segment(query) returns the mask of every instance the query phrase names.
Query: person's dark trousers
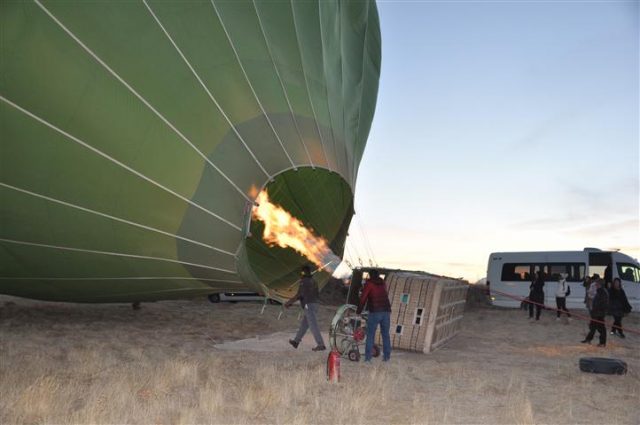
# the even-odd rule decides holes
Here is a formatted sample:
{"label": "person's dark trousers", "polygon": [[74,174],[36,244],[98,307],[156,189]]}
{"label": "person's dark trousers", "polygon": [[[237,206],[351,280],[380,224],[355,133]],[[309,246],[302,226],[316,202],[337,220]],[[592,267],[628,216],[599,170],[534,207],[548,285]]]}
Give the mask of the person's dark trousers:
{"label": "person's dark trousers", "polygon": [[590,331],[584,340],[591,341],[595,335],[596,329],[599,333],[599,343],[605,346],[606,342],[606,330],[604,322],[604,316],[600,317],[593,317],[590,322],[589,327]]}
{"label": "person's dark trousers", "polygon": [[567,313],[567,317],[571,317],[571,316],[566,306],[566,297],[556,297],[557,312],[557,317],[561,317],[561,312]]}
{"label": "person's dark trousers", "polygon": [[539,320],[542,308],[542,306],[538,304],[529,303],[529,317],[532,318],[533,318],[533,314],[534,308],[535,306],[536,312],[536,320]]}
{"label": "person's dark trousers", "polygon": [[615,333],[617,332],[620,336],[625,335],[623,334],[622,325],[622,316],[612,316],[614,317],[614,321],[611,332]]}

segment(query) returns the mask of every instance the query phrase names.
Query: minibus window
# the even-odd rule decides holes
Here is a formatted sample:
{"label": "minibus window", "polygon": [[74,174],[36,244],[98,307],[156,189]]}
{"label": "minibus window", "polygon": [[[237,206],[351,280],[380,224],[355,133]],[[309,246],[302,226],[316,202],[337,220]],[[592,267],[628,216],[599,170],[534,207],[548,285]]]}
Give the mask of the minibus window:
{"label": "minibus window", "polygon": [[503,265],[501,279],[503,281],[527,281],[527,282],[531,280],[530,274],[531,266],[530,264],[521,264],[507,263]]}
{"label": "minibus window", "polygon": [[551,281],[555,281],[559,280],[562,273],[566,274],[567,281],[572,282],[579,282],[583,281],[584,277],[585,269],[585,265],[578,263],[551,263],[547,265],[548,275],[546,280]]}
{"label": "minibus window", "polygon": [[585,265],[583,264],[573,264],[571,268],[571,272],[568,278],[567,277],[567,281],[572,282],[580,282],[584,281],[585,275]]}
{"label": "minibus window", "polygon": [[536,277],[538,272],[542,272],[542,276],[545,280],[546,281],[548,277],[549,273],[549,268],[547,265],[541,264],[538,264],[534,265],[534,271],[533,275],[532,280]]}
{"label": "minibus window", "polygon": [[548,280],[555,281],[559,280],[562,274],[566,274],[569,275],[571,271],[571,266],[568,264],[549,264],[549,273]]}
{"label": "minibus window", "polygon": [[626,263],[617,263],[618,273],[621,280],[633,282],[640,283],[640,268],[634,265]]}

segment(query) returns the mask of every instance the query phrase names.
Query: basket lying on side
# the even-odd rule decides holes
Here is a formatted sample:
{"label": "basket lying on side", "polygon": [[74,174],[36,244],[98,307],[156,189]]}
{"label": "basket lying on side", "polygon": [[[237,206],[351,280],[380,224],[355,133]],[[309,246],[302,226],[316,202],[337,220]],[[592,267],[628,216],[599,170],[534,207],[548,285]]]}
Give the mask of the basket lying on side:
{"label": "basket lying on side", "polygon": [[[422,274],[407,272],[391,272],[384,277],[392,307],[391,320],[391,342],[393,348],[428,353],[440,347],[456,335],[460,328],[465,306],[468,286],[466,281],[427,274]],[[376,336],[376,343],[381,344],[379,331]]]}

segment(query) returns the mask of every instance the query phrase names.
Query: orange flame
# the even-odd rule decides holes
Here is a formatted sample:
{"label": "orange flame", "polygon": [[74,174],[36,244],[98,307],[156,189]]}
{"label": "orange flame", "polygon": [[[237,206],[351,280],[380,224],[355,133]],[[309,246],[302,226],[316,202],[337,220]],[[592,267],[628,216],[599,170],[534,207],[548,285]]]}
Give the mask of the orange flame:
{"label": "orange flame", "polygon": [[334,262],[332,269],[336,268],[340,260],[331,250],[325,238],[315,235],[312,230],[307,228],[303,223],[281,207],[272,203],[266,191],[262,190],[256,198],[257,206],[252,210],[254,219],[262,221],[264,225],[263,240],[272,246],[278,245],[283,248],[292,248],[319,267],[325,266],[328,261]]}

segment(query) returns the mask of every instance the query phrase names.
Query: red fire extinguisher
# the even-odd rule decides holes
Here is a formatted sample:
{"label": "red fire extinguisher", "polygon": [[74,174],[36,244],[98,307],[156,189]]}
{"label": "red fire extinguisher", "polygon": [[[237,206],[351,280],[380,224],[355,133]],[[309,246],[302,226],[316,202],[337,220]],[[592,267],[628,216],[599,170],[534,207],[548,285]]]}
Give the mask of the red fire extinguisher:
{"label": "red fire extinguisher", "polygon": [[329,382],[339,382],[340,378],[340,354],[335,347],[328,355],[327,364],[327,375]]}

